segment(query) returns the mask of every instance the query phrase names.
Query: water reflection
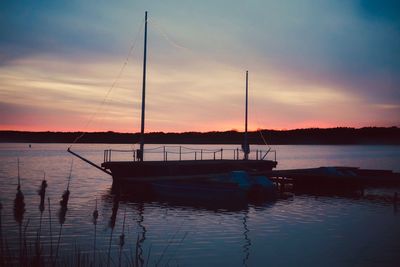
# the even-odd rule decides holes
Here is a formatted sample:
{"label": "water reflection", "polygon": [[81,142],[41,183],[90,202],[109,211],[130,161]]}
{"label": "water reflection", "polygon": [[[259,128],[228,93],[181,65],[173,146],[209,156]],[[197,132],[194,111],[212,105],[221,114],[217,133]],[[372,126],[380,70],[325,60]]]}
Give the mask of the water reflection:
{"label": "water reflection", "polygon": [[[123,190],[114,186],[101,198],[107,203],[112,204],[112,215],[109,224],[111,230],[109,248],[109,254],[112,235],[112,230],[115,225],[116,213],[122,202],[124,206],[133,207],[137,214],[136,221],[138,231],[136,240],[135,253],[135,266],[142,266],[148,263],[146,257],[147,253],[150,253],[152,243],[147,244],[148,251],[145,254],[144,250],[148,232],[145,221],[147,216],[149,220],[148,224],[154,224],[154,218],[151,211],[146,211],[146,207],[157,207],[159,215],[164,212],[168,215],[167,212],[171,210],[178,214],[188,214],[195,219],[197,215],[201,215],[197,218],[201,224],[205,214],[218,217],[222,217],[229,214],[235,214],[240,216],[241,234],[240,242],[243,254],[241,260],[243,266],[248,266],[250,257],[252,244],[250,236],[250,229],[248,226],[250,207],[254,207],[265,212],[273,207],[276,201],[267,200],[263,201],[257,200],[256,202],[236,201],[232,199],[218,202],[198,201],[195,199],[179,199],[160,197],[156,195],[130,194],[128,189]],[[166,246],[162,250],[167,250],[168,246],[175,246],[176,251],[184,241],[186,236],[191,234],[191,231],[196,231],[195,227],[185,232],[181,239],[177,239],[178,232],[181,231],[180,226],[173,236],[169,238]],[[162,252],[157,262],[161,264],[161,262],[170,262],[176,252],[170,252],[169,258],[162,256],[167,252]],[[178,221],[182,221],[182,218],[177,218],[174,224],[178,225]],[[227,229],[221,229],[222,232]],[[183,226],[186,223],[182,222]]]}
{"label": "water reflection", "polygon": [[126,215],[126,208],[125,208],[123,221],[122,232],[119,238],[119,261],[118,265],[119,267],[121,266],[121,262],[122,252],[125,242],[125,231]]}
{"label": "water reflection", "polygon": [[20,177],[19,164],[19,158],[18,161],[18,179],[17,192],[14,201],[14,218],[18,225],[19,241],[19,254],[20,265],[22,265],[23,259],[23,251],[22,232],[22,227],[23,217],[25,212],[25,208],[24,195],[22,192],[21,187]]}
{"label": "water reflection", "polygon": [[94,227],[94,233],[93,250],[93,266],[96,266],[96,246],[97,228],[97,223],[99,212],[98,214],[97,199],[96,197],[95,207],[95,211],[94,209],[92,216],[92,220]]}
{"label": "water reflection", "polygon": [[243,217],[243,226],[244,232],[243,230],[244,242],[245,240],[243,247],[244,257],[243,262],[243,266],[248,266],[248,262],[250,255],[251,239],[250,241],[249,234],[250,231],[247,225],[247,221],[249,217],[248,214],[248,209]]}
{"label": "water reflection", "polygon": [[111,229],[109,240],[108,250],[107,259],[107,266],[110,266],[111,252],[111,247],[113,235],[114,230],[116,222],[118,210],[119,209],[120,195],[119,193],[113,195],[112,200],[113,205],[112,208],[112,212],[108,225]]}
{"label": "water reflection", "polygon": [[141,202],[137,204],[138,216],[137,225],[139,226],[139,230],[137,239],[137,243],[136,250],[137,248],[136,266],[143,266],[144,262],[143,253],[143,246],[144,242],[146,239],[146,232],[147,232],[146,228],[143,223],[144,221],[144,204],[145,203]]}

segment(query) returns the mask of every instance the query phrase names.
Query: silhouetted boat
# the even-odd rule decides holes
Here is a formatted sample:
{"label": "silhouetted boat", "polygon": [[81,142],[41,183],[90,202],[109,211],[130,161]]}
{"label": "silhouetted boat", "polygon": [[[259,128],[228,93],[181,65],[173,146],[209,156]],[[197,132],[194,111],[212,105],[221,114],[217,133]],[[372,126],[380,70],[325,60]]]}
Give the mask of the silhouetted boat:
{"label": "silhouetted boat", "polygon": [[[276,167],[277,163],[275,153],[275,160],[266,160],[267,153],[273,152],[270,149],[265,151],[251,151],[248,141],[247,134],[248,102],[248,73],[246,70],[246,92],[245,127],[244,142],[241,149],[223,149],[212,151],[205,149],[195,149],[179,147],[179,152],[174,152],[168,151],[168,147],[159,147],[157,151],[161,153],[162,160],[156,161],[144,161],[146,152],[156,153],[156,149],[146,150],[144,148],[145,104],[146,74],[147,30],[147,11],[145,17],[144,44],[143,71],[142,103],[141,120],[140,149],[127,151],[117,150],[104,150],[104,162],[99,166],[75,153],[68,149],[68,151],[83,160],[113,177],[113,183],[126,184],[143,185],[153,187],[158,191],[180,191],[177,189],[185,187],[187,190],[196,191],[203,191],[220,189],[221,193],[235,191],[230,189],[225,183],[220,180],[215,180],[215,177],[222,177],[232,172],[239,171],[250,173],[264,173],[271,170]],[[132,159],[131,161],[120,161],[112,160],[115,153],[128,153]],[[177,160],[172,160],[167,158],[173,153],[180,158]],[[195,157],[190,160],[185,160],[182,157],[189,154]],[[236,190],[235,194],[242,193],[243,190]],[[206,153],[213,156],[206,158]],[[239,185],[232,185],[237,189]],[[186,152],[181,150],[186,148]],[[158,190],[163,188],[166,190]]]}

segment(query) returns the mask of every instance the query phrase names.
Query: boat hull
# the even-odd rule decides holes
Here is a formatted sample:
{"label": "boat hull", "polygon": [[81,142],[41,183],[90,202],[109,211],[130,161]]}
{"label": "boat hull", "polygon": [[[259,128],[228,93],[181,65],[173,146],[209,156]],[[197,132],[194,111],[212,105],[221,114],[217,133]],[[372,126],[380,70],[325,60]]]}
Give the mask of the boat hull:
{"label": "boat hull", "polygon": [[277,161],[261,160],[198,160],[196,161],[145,161],[141,162],[135,161],[130,162],[122,161],[114,161],[102,163],[102,167],[110,171],[112,175],[114,182],[141,182],[174,179],[181,179],[198,177],[233,172],[231,171],[263,172],[270,171],[277,166]]}
{"label": "boat hull", "polygon": [[232,185],[211,184],[207,185],[206,183],[199,182],[195,182],[187,183],[180,181],[160,181],[152,183],[153,192],[159,196],[164,197],[178,199],[200,200],[213,201],[220,201],[229,200],[242,201],[246,200],[247,196],[247,192],[239,189],[232,184]]}

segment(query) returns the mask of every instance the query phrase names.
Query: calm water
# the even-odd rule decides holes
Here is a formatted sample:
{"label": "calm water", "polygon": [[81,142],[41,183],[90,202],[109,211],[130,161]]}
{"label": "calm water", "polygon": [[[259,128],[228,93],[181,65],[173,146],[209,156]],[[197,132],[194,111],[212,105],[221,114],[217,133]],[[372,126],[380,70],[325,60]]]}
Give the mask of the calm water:
{"label": "calm water", "polygon": [[[62,228],[59,219],[59,200],[68,183],[72,156],[66,152],[67,144],[32,144],[32,149],[26,144],[0,144],[0,200],[3,206],[1,211],[2,235],[12,253],[19,254],[19,226],[14,217],[13,207],[17,184],[17,158],[20,159],[21,188],[25,198],[25,211],[21,225],[22,233],[26,230],[26,240],[32,248],[41,222],[41,240],[45,253],[50,253],[51,242],[54,255],[59,242],[58,257],[65,260],[78,251],[93,258],[95,229],[91,218],[97,198],[99,215],[96,231],[96,263],[106,264],[110,254],[110,266],[118,266],[120,256],[123,263],[131,262],[137,252],[139,263],[163,266],[266,266],[400,266],[400,214],[387,197],[400,189],[367,189],[364,197],[350,197],[297,195],[284,200],[257,204],[245,204],[237,206],[198,205],[156,200],[137,200],[134,196],[117,199],[111,192],[111,177],[75,158],[73,164],[68,210]],[[400,171],[400,146],[273,146],[277,151],[278,166],[282,169],[291,168],[329,166],[355,166]],[[103,159],[103,149],[133,149],[130,145],[96,145],[74,145],[72,149],[100,164]],[[50,226],[47,200],[42,219],[40,215],[38,190],[43,176],[45,170],[48,183],[46,194],[51,200],[52,239],[50,237]],[[120,253],[119,239],[122,231],[125,213],[125,243]],[[117,211],[114,228],[110,224],[113,208]],[[236,148],[236,146],[223,146],[225,148]],[[60,228],[62,237],[58,243]],[[207,146],[216,149],[221,146]]]}

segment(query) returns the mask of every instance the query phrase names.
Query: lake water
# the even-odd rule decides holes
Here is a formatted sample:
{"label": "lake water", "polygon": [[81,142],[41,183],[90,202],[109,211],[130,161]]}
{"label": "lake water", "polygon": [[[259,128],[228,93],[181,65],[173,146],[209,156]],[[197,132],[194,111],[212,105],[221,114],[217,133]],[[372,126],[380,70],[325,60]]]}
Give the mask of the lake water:
{"label": "lake water", "polygon": [[[80,255],[92,262],[95,254],[97,264],[115,266],[121,265],[176,266],[394,266],[400,266],[400,214],[390,198],[395,191],[400,192],[399,188],[366,189],[363,197],[357,194],[348,196],[323,196],[299,195],[271,202],[257,203],[245,203],[233,206],[192,204],[153,199],[144,200],[126,196],[118,198],[111,192],[112,178],[74,157],[68,207],[64,222],[60,215],[60,198],[67,186],[73,157],[66,151],[68,144],[32,144],[31,148],[26,144],[0,143],[0,174],[1,234],[3,242],[0,253],[18,258],[21,240],[25,240],[28,253],[34,254],[35,242],[39,228],[42,247],[46,259],[56,255],[59,261],[73,265],[72,261]],[[281,146],[272,147],[277,151],[278,169],[329,166],[354,166],[372,169],[388,169],[400,172],[400,146]],[[72,149],[97,163],[103,162],[103,149],[133,149],[132,145],[76,144]],[[21,223],[16,222],[14,214],[14,201],[17,191],[17,157],[20,163],[21,190],[24,195],[25,209]],[[45,209],[41,217],[38,191],[45,170],[47,183]],[[91,219],[97,200],[99,215],[96,227]],[[233,148],[237,146],[206,146],[210,149]],[[124,246],[120,247],[120,234],[125,233]],[[51,200],[51,225],[47,197]]]}

